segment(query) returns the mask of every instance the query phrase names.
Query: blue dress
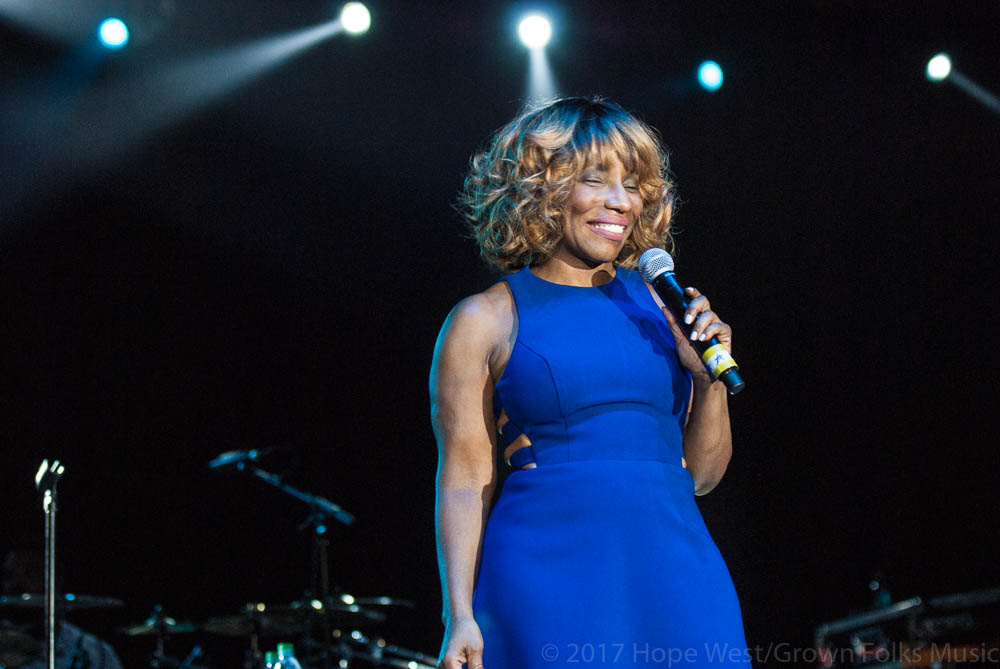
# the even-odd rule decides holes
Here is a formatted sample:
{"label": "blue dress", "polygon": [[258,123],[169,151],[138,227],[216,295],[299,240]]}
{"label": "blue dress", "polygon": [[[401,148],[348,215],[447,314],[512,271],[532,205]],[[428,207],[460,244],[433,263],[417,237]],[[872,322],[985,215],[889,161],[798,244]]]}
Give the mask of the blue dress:
{"label": "blue dress", "polygon": [[[501,450],[523,432],[533,444],[512,454],[512,467],[487,522],[472,608],[484,638],[484,669],[549,669],[555,667],[610,666],[750,667],[738,599],[726,566],[705,525],[694,500],[692,477],[682,465],[682,435],[692,379],[679,362],[675,344],[664,317],[638,273],[619,267],[613,280],[600,287],[574,287],[544,281],[527,268],[506,277],[519,315],[516,342],[495,392],[494,411],[505,410],[510,420],[502,432]],[[530,461],[536,468],[517,468]]]}

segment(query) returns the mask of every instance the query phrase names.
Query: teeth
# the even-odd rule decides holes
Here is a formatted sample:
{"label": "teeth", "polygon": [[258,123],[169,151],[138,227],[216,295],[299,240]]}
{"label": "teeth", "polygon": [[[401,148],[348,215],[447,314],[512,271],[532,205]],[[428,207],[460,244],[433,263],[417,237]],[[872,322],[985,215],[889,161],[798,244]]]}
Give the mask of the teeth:
{"label": "teeth", "polygon": [[604,230],[619,234],[624,232],[625,227],[624,225],[601,223],[596,223],[594,227]]}

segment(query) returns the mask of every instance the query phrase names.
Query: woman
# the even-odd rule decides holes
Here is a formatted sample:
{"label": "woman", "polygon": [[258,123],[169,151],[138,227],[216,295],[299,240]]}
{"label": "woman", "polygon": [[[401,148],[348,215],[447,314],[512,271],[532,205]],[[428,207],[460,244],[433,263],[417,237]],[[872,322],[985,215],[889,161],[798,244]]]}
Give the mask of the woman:
{"label": "woman", "polygon": [[[680,325],[633,269],[642,250],[668,243],[673,194],[664,155],[653,131],[614,103],[573,97],[523,114],[498,132],[487,150],[474,157],[461,202],[485,260],[512,274],[485,291],[462,300],[448,316],[437,343],[431,373],[432,420],[439,447],[437,482],[437,535],[444,604],[445,635],[438,666],[450,669],[526,669],[558,666],[749,665],[738,601],[727,569],[700,516],[692,495],[708,493],[720,480],[731,456],[731,437],[725,388],[711,378]],[[690,305],[684,319],[694,339],[716,337],[731,351],[732,332],[698,291],[689,287]],[[500,453],[512,469],[494,506]]]}

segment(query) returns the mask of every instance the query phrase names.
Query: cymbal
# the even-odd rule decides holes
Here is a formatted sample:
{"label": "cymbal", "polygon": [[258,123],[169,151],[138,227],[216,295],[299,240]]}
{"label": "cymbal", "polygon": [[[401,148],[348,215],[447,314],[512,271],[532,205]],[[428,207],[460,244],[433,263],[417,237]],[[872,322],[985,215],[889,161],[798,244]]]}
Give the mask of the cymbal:
{"label": "cymbal", "polygon": [[395,667],[402,669],[436,669],[437,664],[426,664],[413,660],[390,658],[384,657],[374,661],[380,664]]}
{"label": "cymbal", "polygon": [[[436,669],[437,665],[436,659],[422,653],[386,644],[384,639],[369,639],[359,632],[355,631],[343,639],[342,643],[326,650],[332,651],[334,656],[346,660],[363,660],[366,666],[389,666],[404,669]],[[323,660],[324,650],[319,644],[310,649],[301,651],[300,656],[308,658],[309,665],[319,666]]]}
{"label": "cymbal", "polygon": [[342,652],[346,651],[354,657],[360,657],[379,665],[397,666],[406,669],[422,669],[426,667],[433,669],[437,668],[437,659],[424,653],[391,644],[381,637],[371,638],[365,636],[360,630],[354,630],[343,638],[351,642],[352,646],[341,646],[338,650]]}
{"label": "cymbal", "polygon": [[326,603],[315,599],[294,601],[288,604],[269,604],[262,602],[252,602],[245,605],[240,613],[210,618],[201,627],[204,631],[224,636],[249,636],[255,633],[267,636],[293,636],[306,632],[309,625],[330,622],[337,624],[352,624],[383,621],[387,617],[383,613],[362,607],[357,604],[348,604],[331,600]]}
{"label": "cymbal", "polygon": [[142,623],[137,625],[121,627],[116,631],[129,636],[168,635],[182,633],[189,633],[197,631],[198,627],[192,624],[177,622],[174,618],[168,617],[163,617],[156,619],[151,617]]}
{"label": "cymbal", "polygon": [[340,595],[340,600],[348,604],[354,604],[373,607],[378,606],[399,606],[409,608],[415,608],[414,601],[385,596],[356,597],[347,593]]}
{"label": "cymbal", "polygon": [[256,633],[268,636],[294,636],[300,634],[303,630],[303,626],[300,622],[288,620],[284,617],[264,614],[253,616],[246,614],[235,614],[233,615],[212,617],[200,626],[202,630],[212,634],[235,637],[248,637]]}
{"label": "cymbal", "polygon": [[[93,609],[120,608],[125,606],[124,602],[116,598],[90,595],[79,595],[68,593],[56,597],[56,605],[66,612]],[[23,593],[24,594],[4,595],[0,596],[0,608],[44,608],[47,600],[43,594]]]}

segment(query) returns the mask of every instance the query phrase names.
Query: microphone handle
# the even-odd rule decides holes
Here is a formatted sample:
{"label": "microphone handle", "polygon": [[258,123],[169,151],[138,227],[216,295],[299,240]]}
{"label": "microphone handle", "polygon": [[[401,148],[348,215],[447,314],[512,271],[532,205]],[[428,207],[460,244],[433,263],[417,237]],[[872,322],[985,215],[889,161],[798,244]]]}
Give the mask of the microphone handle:
{"label": "microphone handle", "polygon": [[[745,384],[738,372],[738,365],[722,344],[714,336],[707,341],[695,340],[690,342],[699,353],[709,372],[726,386],[729,394],[734,395],[743,390]],[[663,272],[653,279],[651,283],[665,305],[669,307],[683,331],[690,335],[691,327],[684,323],[684,316],[689,304],[685,293],[678,283],[672,272]]]}

